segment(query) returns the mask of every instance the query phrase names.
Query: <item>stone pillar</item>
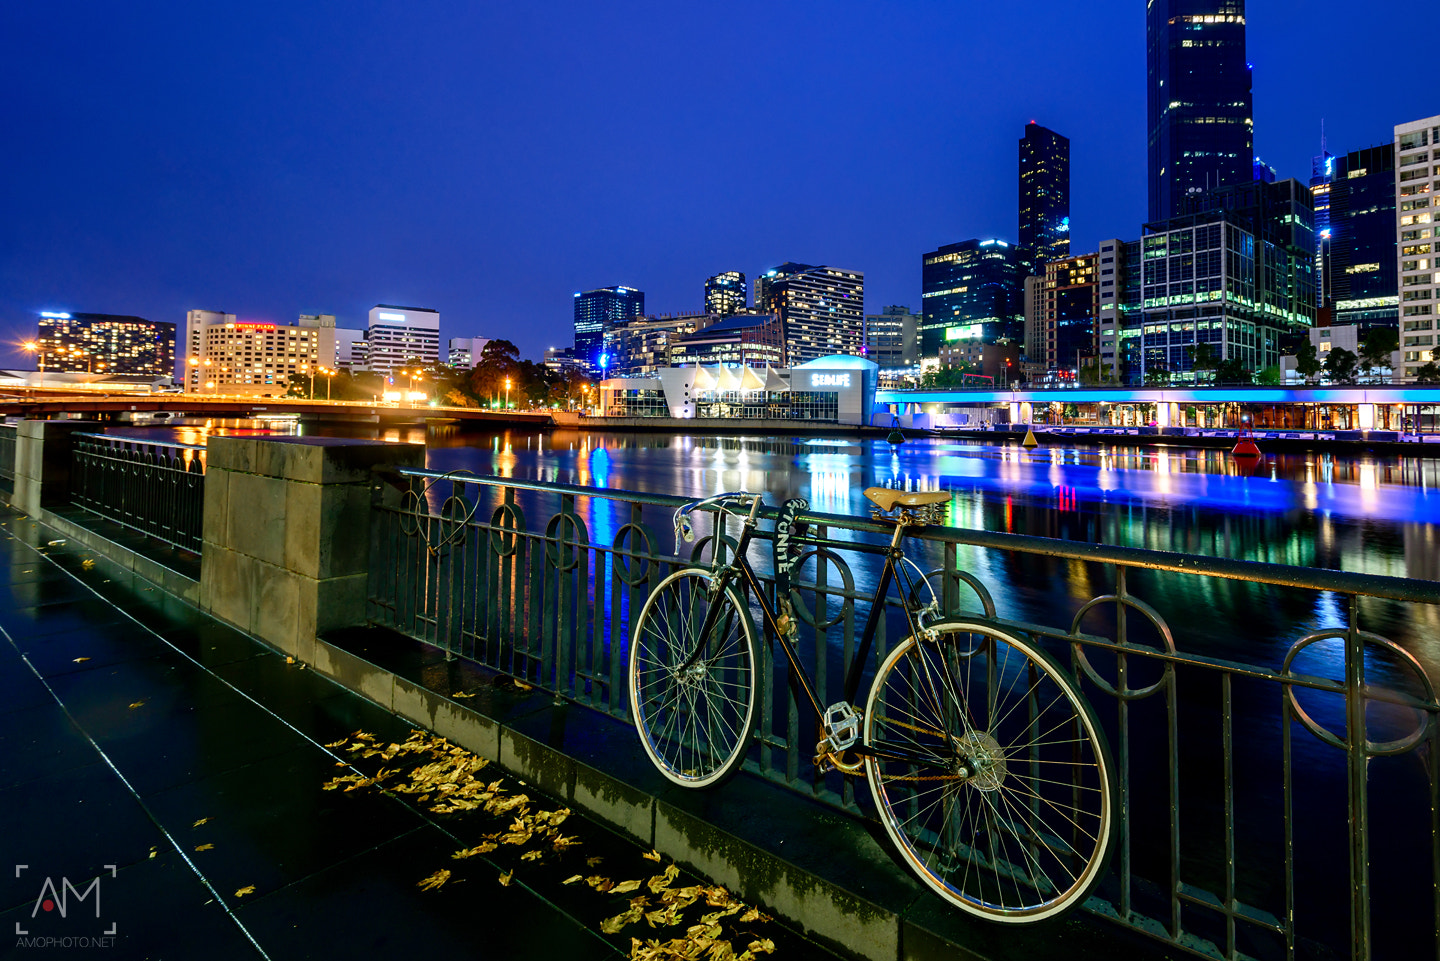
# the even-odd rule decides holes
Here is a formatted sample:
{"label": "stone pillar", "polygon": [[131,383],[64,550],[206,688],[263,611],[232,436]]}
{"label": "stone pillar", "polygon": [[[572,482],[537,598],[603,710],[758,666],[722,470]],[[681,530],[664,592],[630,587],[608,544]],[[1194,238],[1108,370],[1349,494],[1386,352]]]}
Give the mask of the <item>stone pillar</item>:
{"label": "stone pillar", "polygon": [[80,432],[102,432],[104,424],[94,421],[66,420],[27,420],[19,423],[17,428],[14,487],[11,502],[13,507],[31,516],[37,516],[41,508],[67,504],[69,500],[69,480],[74,448],[73,434]]}
{"label": "stone pillar", "polygon": [[373,485],[378,482],[371,470],[374,466],[423,467],[425,446],[337,438],[213,437],[208,440],[200,592],[200,607],[305,661],[312,661],[316,634],[365,622]]}

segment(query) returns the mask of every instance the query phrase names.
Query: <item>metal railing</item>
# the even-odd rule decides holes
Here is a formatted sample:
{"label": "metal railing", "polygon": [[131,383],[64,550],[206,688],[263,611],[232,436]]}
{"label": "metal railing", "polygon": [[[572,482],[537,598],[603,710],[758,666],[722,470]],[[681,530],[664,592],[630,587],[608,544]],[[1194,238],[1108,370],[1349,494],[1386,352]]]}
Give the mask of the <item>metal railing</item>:
{"label": "metal railing", "polygon": [[15,425],[7,424],[0,424],[0,489],[8,493],[13,493],[14,489],[16,458],[16,448],[18,429]]}
{"label": "metal railing", "polygon": [[202,547],[205,453],[204,446],[96,433],[75,433],[70,487],[72,503],[97,515],[161,541],[198,554]]}
{"label": "metal railing", "polygon": [[[989,618],[1038,640],[1071,669],[1102,718],[1119,771],[1118,839],[1110,871],[1086,909],[1201,957],[1244,958],[1435,956],[1440,909],[1440,731],[1433,668],[1365,622],[1411,625],[1429,664],[1440,659],[1440,583],[937,526],[907,539],[907,552],[939,563],[930,575],[945,611]],[[625,669],[631,614],[666,573],[727,548],[734,536],[700,538],[688,559],[669,555],[669,515],[682,498],[407,469],[401,502],[374,501],[369,619],[617,717],[628,717]],[[811,513],[808,552],[798,573],[802,643],[822,705],[840,698],[843,671],[870,603],[878,546],[890,528],[861,518]],[[810,764],[816,737],[787,691],[787,664],[765,643],[757,739],[746,765],[755,773],[840,808],[861,810],[853,784]],[[1003,569],[1012,581],[1061,575],[1093,587],[1057,625],[997,620],[991,572]],[[899,638],[898,598],[889,598],[870,672]],[[1221,618],[1217,604],[1238,597],[1240,615]],[[760,572],[770,568],[763,543],[750,558]],[[1273,630],[1268,646],[1241,640]]]}

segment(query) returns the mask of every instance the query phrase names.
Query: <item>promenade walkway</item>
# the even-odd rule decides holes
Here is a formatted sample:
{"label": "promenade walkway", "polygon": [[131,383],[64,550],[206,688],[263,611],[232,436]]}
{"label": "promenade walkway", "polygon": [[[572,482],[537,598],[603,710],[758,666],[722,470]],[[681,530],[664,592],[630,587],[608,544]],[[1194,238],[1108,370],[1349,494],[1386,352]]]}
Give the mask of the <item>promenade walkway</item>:
{"label": "promenade walkway", "polygon": [[[569,867],[515,871],[519,850],[466,861],[468,873],[438,890],[422,890],[416,882],[449,865],[453,851],[474,844],[482,826],[435,815],[401,797],[371,790],[321,790],[336,775],[376,773],[334,743],[361,729],[382,742],[406,740],[411,725],[324,677],[157,591],[24,516],[0,507],[0,843],[0,956],[138,958],[609,958],[627,955],[632,931],[602,936],[597,922],[622,901],[555,880]],[[563,833],[583,839],[578,863],[627,877],[654,868],[637,848],[575,815]],[[817,953],[802,941],[792,957]]]}

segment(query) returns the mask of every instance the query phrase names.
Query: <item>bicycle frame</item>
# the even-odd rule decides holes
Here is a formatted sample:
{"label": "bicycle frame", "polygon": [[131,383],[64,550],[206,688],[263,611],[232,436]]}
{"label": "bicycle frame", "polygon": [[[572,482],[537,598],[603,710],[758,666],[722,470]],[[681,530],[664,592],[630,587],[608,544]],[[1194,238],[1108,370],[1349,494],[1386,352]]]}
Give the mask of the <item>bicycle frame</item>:
{"label": "bicycle frame", "polygon": [[[734,550],[734,559],[715,572],[717,590],[722,592],[734,576],[739,575],[759,604],[765,623],[774,634],[790,666],[791,683],[812,707],[818,730],[825,710],[815,692],[811,678],[768,598],[761,582],[747,558],[748,549],[758,527],[757,517],[759,502],[757,498],[743,524],[741,535]],[[918,633],[919,627],[908,599],[914,592],[914,579],[898,564],[903,557],[901,546],[906,524],[898,521],[885,554],[885,562],[859,644],[847,668],[844,689],[844,702],[851,705],[856,703],[864,670],[880,621],[885,612],[885,602],[892,582],[902,584],[902,607],[910,636]],[[893,749],[880,750],[857,743],[851,750],[858,755],[883,756],[928,767],[936,766],[932,759]],[[707,612],[698,637],[709,638],[715,626],[719,608],[712,606]],[[722,504],[716,521],[717,535],[723,533],[726,510]],[[687,658],[682,667],[689,667],[702,655],[703,643]]]}

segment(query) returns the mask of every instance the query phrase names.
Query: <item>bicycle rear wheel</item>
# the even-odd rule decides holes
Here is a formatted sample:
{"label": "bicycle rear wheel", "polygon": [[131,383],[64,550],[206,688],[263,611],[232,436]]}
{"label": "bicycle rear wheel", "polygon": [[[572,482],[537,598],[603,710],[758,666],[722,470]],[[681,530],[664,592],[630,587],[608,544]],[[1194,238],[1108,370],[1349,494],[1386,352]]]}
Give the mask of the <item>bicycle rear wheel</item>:
{"label": "bicycle rear wheel", "polygon": [[1021,923],[1054,916],[1082,902],[1102,874],[1112,842],[1115,796],[1113,765],[1092,708],[1074,684],[1044,651],[1020,636],[982,623],[958,622],[938,626],[900,644],[881,664],[868,698],[864,721],[867,776],[882,824],[908,864],[933,891],[963,910],[995,921]]}
{"label": "bicycle rear wheel", "polygon": [[[664,776],[678,785],[695,788],[714,786],[731,777],[743,762],[754,721],[757,676],[754,627],[740,594],[731,585],[717,595],[713,594],[714,577],[707,570],[683,569],[665,578],[648,597],[636,621],[629,656],[630,695],[632,714],[645,751]],[[702,638],[706,616],[715,607],[712,629]]]}

